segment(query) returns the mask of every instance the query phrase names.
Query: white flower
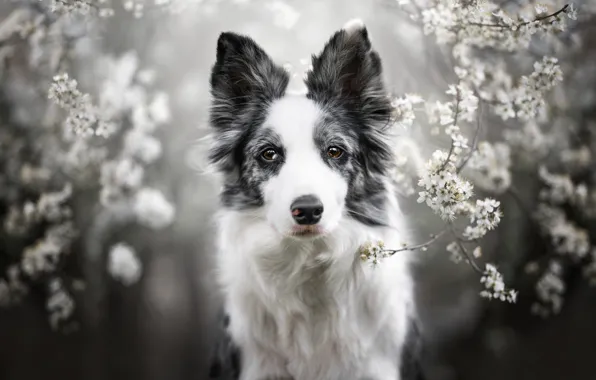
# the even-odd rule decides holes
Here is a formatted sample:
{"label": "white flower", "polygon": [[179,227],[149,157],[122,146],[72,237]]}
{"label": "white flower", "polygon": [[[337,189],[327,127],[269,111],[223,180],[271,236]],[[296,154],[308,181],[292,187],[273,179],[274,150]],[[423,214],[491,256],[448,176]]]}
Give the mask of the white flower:
{"label": "white flower", "polygon": [[466,175],[473,181],[475,185],[485,190],[500,194],[507,190],[511,183],[511,174],[510,169],[511,163],[509,146],[503,143],[497,143],[493,144],[483,141],[478,144],[477,149],[472,154],[466,165]]}
{"label": "white flower", "polygon": [[420,96],[413,94],[407,94],[400,98],[396,98],[392,99],[391,104],[393,108],[393,114],[396,123],[400,126],[405,128],[410,127],[415,119],[414,105],[425,102]]}
{"label": "white flower", "polygon": [[475,206],[470,211],[470,221],[476,225],[472,226],[467,226],[463,234],[464,237],[470,240],[476,240],[482,238],[489,231],[495,228],[499,223],[501,214],[499,208],[500,203],[493,199],[487,198],[484,200],[477,200]]}
{"label": "white flower", "polygon": [[582,197],[575,197],[578,193],[577,188],[572,181],[568,174],[563,174],[559,175],[550,173],[546,167],[540,166],[538,171],[540,179],[544,182],[547,187],[542,189],[539,194],[540,199],[558,205],[568,202],[574,204],[581,204]]}
{"label": "white flower", "polygon": [[577,9],[576,9],[574,4],[572,3],[571,3],[568,8],[566,13],[567,13],[568,18],[572,20],[577,20]]}
{"label": "white flower", "polygon": [[445,220],[451,220],[466,209],[467,205],[467,200],[471,197],[473,187],[469,182],[459,177],[456,172],[456,168],[452,161],[447,161],[448,154],[440,150],[434,152],[432,159],[428,161],[426,167],[420,177],[418,184],[423,189],[419,194],[418,203],[424,202],[439,215]]}
{"label": "white flower", "polygon": [[438,122],[442,125],[452,124],[454,120],[453,103],[443,103],[438,101],[433,104],[428,104],[427,108],[427,112],[429,119],[429,123],[434,123]]}
{"label": "white flower", "polygon": [[542,14],[548,12],[548,8],[543,4],[535,4],[534,6],[537,14]]}
{"label": "white flower", "polygon": [[385,251],[385,247],[383,241],[379,241],[375,243],[369,242],[363,245],[360,249],[360,256],[361,260],[367,263],[372,267],[376,267],[378,265],[386,258],[390,257],[389,253]]}
{"label": "white flower", "polygon": [[158,93],[154,98],[152,102],[149,104],[148,109],[149,114],[153,121],[159,124],[166,123],[170,121],[171,117],[168,100],[169,101],[168,95],[164,93]]}
{"label": "white flower", "polygon": [[134,284],[140,279],[142,272],[142,264],[131,247],[123,243],[120,243],[115,245],[110,249],[108,261],[108,271],[113,278],[128,286]]}
{"label": "white flower", "polygon": [[60,325],[60,323],[68,320],[74,312],[75,306],[74,301],[70,295],[63,286],[62,281],[58,278],[54,278],[49,284],[49,295],[46,306],[49,313],[49,321],[52,328],[57,329]]}
{"label": "white flower", "polygon": [[534,164],[548,154],[549,148],[555,144],[555,142],[553,138],[544,134],[538,125],[534,121],[530,121],[520,130],[507,129],[503,133],[504,139],[508,144],[519,156],[522,162]]}
{"label": "white flower", "polygon": [[89,13],[92,8],[91,4],[91,0],[51,0],[50,11],[58,13],[79,13],[85,15]]}
{"label": "white flower", "polygon": [[145,163],[150,163],[161,157],[162,149],[161,142],[154,137],[138,130],[134,129],[126,133],[124,140],[124,148],[123,152],[129,156],[137,158]]}
{"label": "white flower", "polygon": [[543,231],[551,238],[551,242],[556,253],[563,255],[568,255],[577,260],[584,258],[588,253],[590,249],[590,242],[588,233],[585,229],[578,227],[566,218],[565,212],[561,209],[544,204],[539,204],[536,214],[536,219],[539,223]]}
{"label": "white flower", "polygon": [[44,237],[25,249],[21,261],[21,266],[24,273],[31,277],[36,277],[42,274],[52,273],[57,267],[61,259],[61,255],[65,254],[75,236],[75,232],[71,222],[65,222],[65,223],[53,226],[47,229]]}
{"label": "white flower", "polygon": [[139,223],[147,227],[154,229],[161,229],[166,227],[173,222],[175,214],[175,210],[172,204],[168,202],[159,190],[148,188],[143,188],[136,194],[133,207],[134,211],[137,216]]}
{"label": "white flower", "polygon": [[458,243],[456,242],[452,242],[447,245],[446,250],[451,254],[450,256],[450,260],[455,263],[459,263],[464,260],[464,256]]}
{"label": "white flower", "polygon": [[481,277],[480,282],[484,285],[485,289],[480,294],[482,297],[490,299],[497,299],[502,301],[506,301],[511,303],[515,303],[517,299],[517,291],[509,289],[506,289],[502,275],[498,271],[495,266],[487,263],[485,269],[483,276]]}
{"label": "white flower", "polygon": [[562,279],[563,269],[559,262],[555,261],[551,261],[548,268],[536,284],[536,292],[538,301],[533,304],[531,308],[531,312],[542,317],[547,317],[553,314],[558,314],[562,308],[564,300],[563,295],[566,289],[566,286]]}
{"label": "white flower", "polygon": [[58,75],[54,76],[53,81],[50,86],[48,94],[48,98],[52,100],[62,108],[69,112],[65,121],[65,125],[67,129],[67,133],[73,133],[78,136],[89,137],[95,134],[95,127],[99,119],[97,110],[91,101],[90,95],[81,93],[78,89],[77,81],[69,78],[68,73]]}

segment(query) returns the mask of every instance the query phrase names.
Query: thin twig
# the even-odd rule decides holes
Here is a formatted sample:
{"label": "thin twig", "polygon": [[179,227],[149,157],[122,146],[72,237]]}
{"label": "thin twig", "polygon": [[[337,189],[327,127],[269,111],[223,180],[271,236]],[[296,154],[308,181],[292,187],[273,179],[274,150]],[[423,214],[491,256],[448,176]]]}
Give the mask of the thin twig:
{"label": "thin twig", "polygon": [[399,249],[391,250],[382,250],[383,253],[388,253],[386,254],[392,255],[399,252],[406,251],[411,251],[421,249],[423,249],[429,246],[441,237],[447,230],[443,230],[436,234],[431,235],[431,239],[424,243],[419,244],[410,246],[407,246]]}
{"label": "thin twig", "polygon": [[[456,95],[456,101],[452,126],[456,126],[458,121],[459,113],[459,107],[461,99],[460,94],[459,83],[458,85]],[[449,150],[448,155],[445,161],[439,170],[439,172],[443,171],[450,161],[455,148],[454,142],[452,138],[451,140],[451,145]]]}
{"label": "thin twig", "polygon": [[475,151],[476,151],[480,133],[481,128],[482,102],[479,102],[479,107],[477,119],[477,126],[475,134],[473,140],[472,147],[470,151],[462,161],[455,172],[459,174],[463,169],[470,159]]}
{"label": "thin twig", "polygon": [[456,232],[452,223],[449,223],[451,231],[453,235],[456,238],[456,242],[461,251],[472,268],[480,274],[484,274],[484,272],[476,263],[472,257],[462,243]]}

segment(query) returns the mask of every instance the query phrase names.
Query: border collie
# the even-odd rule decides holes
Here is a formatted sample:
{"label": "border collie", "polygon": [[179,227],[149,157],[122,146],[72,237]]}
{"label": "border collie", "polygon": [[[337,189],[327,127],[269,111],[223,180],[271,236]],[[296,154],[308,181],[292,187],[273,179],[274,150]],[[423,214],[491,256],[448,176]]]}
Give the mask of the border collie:
{"label": "border collie", "polygon": [[229,32],[221,33],[217,43],[217,55],[210,79],[212,99],[210,119],[214,140],[208,157],[223,177],[222,206],[218,214],[217,265],[218,281],[224,297],[227,342],[220,345],[216,373],[227,365],[240,367],[236,376],[241,380],[403,380],[404,351],[415,313],[409,255],[405,252],[393,255],[375,268],[361,261],[359,250],[364,243],[382,241],[389,247],[400,247],[407,239],[407,226],[399,209],[390,173],[394,160],[390,131],[392,108],[383,84],[381,58],[371,46],[367,30],[361,21],[353,20],[332,36],[319,55],[313,56],[312,67],[305,79],[307,93],[300,95],[288,94],[289,74],[272,60],[251,38]]}

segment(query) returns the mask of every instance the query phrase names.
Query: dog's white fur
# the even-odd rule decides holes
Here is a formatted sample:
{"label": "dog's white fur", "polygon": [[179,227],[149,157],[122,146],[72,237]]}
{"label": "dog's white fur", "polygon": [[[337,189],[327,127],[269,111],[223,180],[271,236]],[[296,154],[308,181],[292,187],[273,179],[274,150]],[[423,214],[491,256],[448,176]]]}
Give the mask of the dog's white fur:
{"label": "dog's white fur", "polygon": [[[348,183],[325,164],[312,139],[316,119],[325,111],[303,96],[288,95],[272,104],[265,126],[272,128],[281,136],[286,152],[286,160],[279,174],[265,185],[265,207],[252,211],[222,210],[218,216],[218,268],[219,280],[225,295],[225,305],[231,319],[229,333],[242,350],[243,362],[241,380],[270,380],[279,379],[312,380],[399,380],[399,362],[413,308],[411,279],[407,253],[399,253],[373,268],[360,260],[358,252],[361,245],[369,241],[383,240],[388,247],[399,247],[407,240],[406,227],[390,186],[387,205],[390,217],[390,227],[372,227],[364,225],[345,215],[344,202]],[[289,209],[293,199],[304,194],[315,194],[322,200],[325,209],[321,223],[326,235],[316,238],[297,238],[286,235],[294,224]]]}

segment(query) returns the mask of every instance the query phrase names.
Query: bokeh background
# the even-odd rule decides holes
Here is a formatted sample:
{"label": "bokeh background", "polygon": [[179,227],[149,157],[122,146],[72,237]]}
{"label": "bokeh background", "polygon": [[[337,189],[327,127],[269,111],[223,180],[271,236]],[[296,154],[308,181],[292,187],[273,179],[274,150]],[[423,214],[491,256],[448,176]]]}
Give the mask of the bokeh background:
{"label": "bokeh background", "polygon": [[[428,99],[442,97],[448,84],[457,82],[449,56],[394,0],[270,0],[190,1],[178,12],[146,5],[141,16],[140,2],[112,1],[114,12],[110,17],[74,16],[54,31],[50,26],[41,37],[22,30],[49,24],[51,1],[2,1],[0,7],[0,219],[7,220],[11,206],[38,199],[42,193],[59,189],[71,177],[64,161],[54,159],[61,145],[55,142],[60,111],[48,104],[47,94],[53,75],[65,71],[77,80],[81,89],[98,99],[111,98],[113,103],[126,102],[117,96],[127,85],[106,94],[103,81],[123,82],[131,66],[153,69],[154,79],[148,88],[168,95],[169,119],[152,132],[161,144],[161,157],[144,167],[144,182],[162,193],[175,210],[175,218],[159,231],[131,218],[127,204],[102,204],[101,164],[82,164],[83,176],[76,180],[74,194],[69,201],[77,234],[60,269],[64,276],[77,279],[69,289],[76,306],[71,319],[78,321],[75,331],[53,329],[48,319],[46,275],[27,282],[28,294],[0,307],[0,380],[49,379],[151,379],[206,379],[209,353],[216,335],[215,323],[220,301],[213,283],[213,228],[210,219],[217,206],[217,180],[203,173],[201,138],[208,134],[209,73],[215,57],[215,44],[220,31],[233,31],[250,35],[280,64],[287,63],[298,79],[308,66],[304,59],[321,50],[326,40],[350,18],[364,19],[373,43],[383,60],[388,88],[394,94],[416,93]],[[497,262],[508,284],[521,292],[518,302],[512,305],[480,298],[479,276],[465,264],[451,262],[442,239],[421,255],[415,271],[424,343],[423,368],[428,380],[481,379],[596,379],[592,361],[596,354],[596,291],[584,277],[581,264],[566,265],[564,305],[557,314],[544,319],[531,313],[538,275],[527,273],[527,262],[548,263],[549,242],[532,216],[541,186],[538,176],[512,157],[512,174],[517,196],[499,195],[504,215],[501,226],[484,240],[482,261]],[[526,52],[504,53],[514,76],[531,71],[531,63],[546,53],[559,57],[566,80],[547,102],[565,113],[565,120],[552,119],[552,128],[563,130],[544,160],[555,160],[557,152],[569,148],[570,133],[578,137],[592,155],[596,154],[595,124],[596,80],[596,6],[585,1],[572,30],[553,40],[537,39]],[[140,279],[128,286],[108,272],[110,248],[121,241],[133,248],[140,262]],[[403,208],[420,240],[441,229],[442,221],[423,205],[416,203],[416,195],[402,198]],[[0,232],[0,263],[3,273],[20,258],[27,246],[43,235],[43,225],[17,240],[6,231]],[[448,146],[448,141],[430,137],[427,125],[419,124],[403,133],[416,144],[424,160],[435,148]],[[486,116],[481,139],[499,141],[507,122]],[[521,0],[502,3],[504,9],[516,10],[534,6]],[[589,235],[596,235],[596,225],[588,218],[578,218]],[[588,185],[596,172],[593,158],[587,159],[592,168],[581,173]],[[121,149],[116,136],[108,154],[114,156]],[[56,39],[69,50],[57,59]],[[547,5],[556,10],[566,3],[554,2]],[[27,9],[29,13],[15,15],[16,9]],[[135,124],[122,115],[123,125]]]}

